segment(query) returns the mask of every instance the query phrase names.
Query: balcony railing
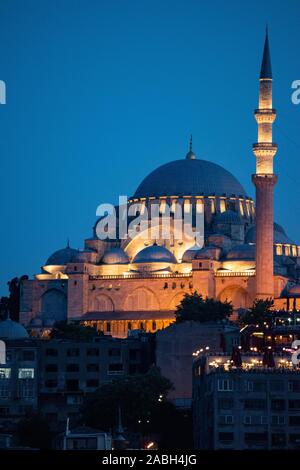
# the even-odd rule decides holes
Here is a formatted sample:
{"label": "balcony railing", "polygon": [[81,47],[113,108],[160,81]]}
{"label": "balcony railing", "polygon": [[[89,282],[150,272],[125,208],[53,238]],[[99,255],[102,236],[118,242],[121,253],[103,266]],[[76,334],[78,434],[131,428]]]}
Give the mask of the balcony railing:
{"label": "balcony railing", "polygon": [[105,280],[128,279],[137,279],[144,278],[142,279],[151,278],[164,278],[162,279],[169,278],[188,278],[192,277],[192,273],[172,273],[168,274],[158,273],[144,273],[140,272],[142,273],[136,273],[113,275],[103,275],[89,276],[90,281],[91,280]]}
{"label": "balcony railing", "polygon": [[228,272],[216,272],[215,275],[217,277],[251,277],[256,275],[255,271],[234,272],[233,272],[232,271]]}

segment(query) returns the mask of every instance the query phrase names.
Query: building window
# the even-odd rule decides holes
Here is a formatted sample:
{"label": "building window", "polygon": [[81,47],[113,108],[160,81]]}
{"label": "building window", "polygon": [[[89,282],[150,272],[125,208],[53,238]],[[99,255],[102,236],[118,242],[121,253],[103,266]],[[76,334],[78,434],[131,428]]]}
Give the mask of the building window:
{"label": "building window", "polygon": [[73,364],[68,364],[66,367],[66,371],[69,372],[78,372],[79,370],[79,365],[77,364],[71,363]]}
{"label": "building window", "polygon": [[58,368],[57,364],[47,364],[45,368],[45,371],[48,372],[57,372]]}
{"label": "building window", "polygon": [[283,433],[273,433],[275,434],[271,434],[271,443],[273,447],[285,447],[286,445],[286,435]]}
{"label": "building window", "polygon": [[271,424],[274,425],[284,425],[285,423],[285,416],[279,415],[273,415],[271,418]]}
{"label": "building window", "polygon": [[79,381],[77,380],[66,380],[66,387],[67,391],[79,391]]}
{"label": "building window", "polygon": [[34,377],[34,369],[32,368],[19,368],[18,373],[18,378],[21,379],[33,379]]}
{"label": "building window", "polygon": [[77,348],[71,348],[67,350],[67,356],[72,357],[78,357],[80,353],[80,350]]}
{"label": "building window", "polygon": [[53,348],[47,348],[46,351],[46,356],[48,356],[57,357],[58,355],[58,350]]}
{"label": "building window", "polygon": [[23,361],[34,361],[35,357],[35,352],[31,350],[27,350],[29,351],[23,351]]}
{"label": "building window", "polygon": [[244,408],[247,409],[265,409],[266,407],[266,401],[262,399],[245,399],[244,402]]}
{"label": "building window", "polygon": [[92,387],[96,388],[99,387],[99,381],[96,379],[89,379],[88,381],[87,379],[86,386],[88,387]]}
{"label": "building window", "polygon": [[108,369],[108,374],[111,375],[119,375],[123,374],[123,364],[121,363],[117,363],[115,364],[109,364]]}
{"label": "building window", "polygon": [[288,391],[293,392],[300,392],[300,381],[298,380],[294,380],[296,381],[289,381],[288,384]]}
{"label": "building window", "polygon": [[134,361],[139,359],[140,351],[139,349],[130,349],[129,352],[129,359]]}
{"label": "building window", "polygon": [[252,416],[250,415],[245,415],[244,418],[244,424],[247,425],[251,425],[252,423]]}
{"label": "building window", "polygon": [[222,425],[230,425],[234,423],[234,419],[233,415],[220,415],[219,418],[219,424]]}
{"label": "building window", "polygon": [[152,321],[152,330],[156,330],[156,322],[154,321]]}
{"label": "building window", "polygon": [[117,348],[111,348],[113,349],[109,349],[108,354],[111,357],[120,357],[121,355],[121,349]]}
{"label": "building window", "polygon": [[270,391],[274,392],[277,391],[284,391],[284,387],[285,383],[282,381],[271,381],[270,384]]}
{"label": "building window", "polygon": [[99,349],[95,348],[88,348],[86,352],[87,356],[99,356]]}
{"label": "building window", "polygon": [[288,402],[289,410],[295,410],[299,411],[300,409],[300,400],[296,399],[297,400],[289,400]]}
{"label": "building window", "polygon": [[285,410],[286,406],[285,405],[285,400],[283,399],[275,399],[271,400],[271,409],[274,410],[281,411]]}
{"label": "building window", "polygon": [[3,379],[10,379],[11,375],[11,368],[0,368],[0,380]]}
{"label": "building window", "polygon": [[233,381],[229,379],[218,379],[218,391],[233,391]]}
{"label": "building window", "polygon": [[87,364],[87,372],[98,372],[99,370],[99,365],[95,363],[90,363],[92,364]]}
{"label": "building window", "polygon": [[127,327],[130,332],[132,330],[132,326],[131,322],[128,322]]}
{"label": "building window", "polygon": [[300,416],[290,416],[289,419],[289,426],[300,426]]}
{"label": "building window", "polygon": [[268,434],[266,433],[261,433],[255,432],[257,433],[245,433],[244,439],[245,437],[245,442],[249,444],[256,444],[265,443],[268,439]]}
{"label": "building window", "polygon": [[232,432],[220,432],[219,435],[219,441],[224,443],[228,443],[233,441],[234,439],[234,433]]}
{"label": "building window", "polygon": [[111,323],[110,322],[106,322],[106,332],[109,333],[111,332]]}
{"label": "building window", "polygon": [[234,406],[234,400],[232,399],[219,399],[218,402],[218,408],[221,409],[228,410],[233,408]]}
{"label": "building window", "polygon": [[57,380],[53,379],[49,379],[45,381],[45,387],[48,388],[56,388],[58,384]]}

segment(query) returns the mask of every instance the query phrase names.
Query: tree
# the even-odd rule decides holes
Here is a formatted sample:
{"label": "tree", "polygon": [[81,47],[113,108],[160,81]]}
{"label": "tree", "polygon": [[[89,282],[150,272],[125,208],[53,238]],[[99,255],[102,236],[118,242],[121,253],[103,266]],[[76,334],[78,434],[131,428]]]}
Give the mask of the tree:
{"label": "tree", "polygon": [[51,446],[51,434],[48,422],[41,414],[35,413],[29,413],[24,419],[20,420],[17,426],[17,434],[20,445],[44,450],[45,449],[49,449]]}
{"label": "tree", "polygon": [[66,321],[55,322],[50,334],[50,339],[68,339],[78,341],[91,341],[94,337],[98,335],[96,328],[88,326],[81,325],[80,323],[69,323]]}
{"label": "tree", "polygon": [[272,320],[272,309],[274,305],[274,301],[271,299],[264,299],[266,300],[259,299],[255,299],[251,308],[242,316],[241,321],[244,325],[258,325],[262,328],[266,322],[268,325]]}
{"label": "tree", "polygon": [[157,415],[157,410],[161,410],[165,402],[165,398],[172,387],[171,382],[160,374],[159,370],[154,366],[145,374],[131,375],[116,379],[111,383],[104,384],[87,399],[82,409],[82,416],[85,423],[96,428],[108,430],[114,428],[117,422],[117,411],[120,406],[122,413],[122,420],[127,429],[132,432],[138,432],[145,431],[145,426],[150,432],[152,424],[152,417]]}
{"label": "tree", "polygon": [[8,312],[9,314],[9,298],[4,296],[2,296],[0,300],[0,316],[1,320],[5,320],[7,317]]}
{"label": "tree", "polygon": [[212,321],[216,321],[225,320],[229,318],[232,312],[232,307],[231,303],[226,301],[224,302],[210,298],[203,299],[202,295],[199,295],[196,291],[191,294],[185,294],[179,305],[178,305],[175,313],[176,317],[176,323],[180,323],[186,321],[197,321],[202,323]]}
{"label": "tree", "polygon": [[5,320],[9,313],[10,318],[15,321],[19,321],[20,303],[20,296],[21,284],[23,280],[28,279],[28,276],[24,275],[20,277],[21,278],[16,277],[12,279],[7,283],[9,291],[9,297],[1,297],[0,302],[0,317]]}

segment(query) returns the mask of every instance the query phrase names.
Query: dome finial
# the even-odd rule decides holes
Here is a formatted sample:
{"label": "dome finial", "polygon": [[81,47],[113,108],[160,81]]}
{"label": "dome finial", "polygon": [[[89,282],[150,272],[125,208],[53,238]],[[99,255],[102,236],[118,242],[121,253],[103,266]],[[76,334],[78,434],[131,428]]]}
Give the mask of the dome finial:
{"label": "dome finial", "polygon": [[189,151],[186,156],[186,159],[196,159],[196,155],[194,153],[192,149],[193,143],[193,141],[192,134],[190,135],[189,146]]}

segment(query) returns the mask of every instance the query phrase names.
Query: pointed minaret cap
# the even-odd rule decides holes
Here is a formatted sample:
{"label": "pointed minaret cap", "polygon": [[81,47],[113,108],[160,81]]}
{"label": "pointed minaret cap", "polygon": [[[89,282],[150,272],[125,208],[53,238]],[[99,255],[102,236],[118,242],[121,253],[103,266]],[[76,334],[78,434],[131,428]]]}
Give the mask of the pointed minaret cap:
{"label": "pointed minaret cap", "polygon": [[190,137],[189,147],[189,151],[186,156],[186,159],[196,159],[196,156],[192,149],[192,134]]}
{"label": "pointed minaret cap", "polygon": [[272,72],[270,54],[269,46],[268,33],[268,27],[266,27],[266,32],[264,48],[262,64],[261,66],[260,79],[272,79]]}

